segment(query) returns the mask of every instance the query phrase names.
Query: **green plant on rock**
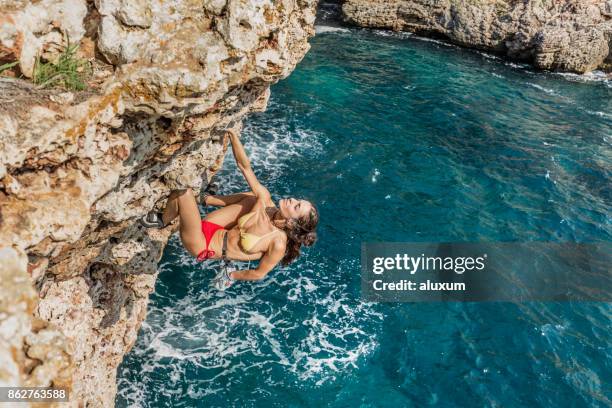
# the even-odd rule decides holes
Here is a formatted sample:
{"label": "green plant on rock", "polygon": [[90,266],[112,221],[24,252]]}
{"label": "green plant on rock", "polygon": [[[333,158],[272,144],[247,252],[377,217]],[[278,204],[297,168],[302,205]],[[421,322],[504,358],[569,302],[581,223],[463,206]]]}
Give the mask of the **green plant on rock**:
{"label": "green plant on rock", "polygon": [[2,64],[4,65],[0,65],[0,74],[6,70],[10,69],[17,65],[20,62],[18,61],[13,61],[13,62]]}
{"label": "green plant on rock", "polygon": [[37,58],[33,74],[33,82],[37,84],[42,88],[60,87],[71,90],[84,90],[87,86],[86,80],[91,74],[91,67],[89,62],[77,56],[78,45],[72,45],[68,44],[55,62],[47,61],[43,62],[40,58]]}

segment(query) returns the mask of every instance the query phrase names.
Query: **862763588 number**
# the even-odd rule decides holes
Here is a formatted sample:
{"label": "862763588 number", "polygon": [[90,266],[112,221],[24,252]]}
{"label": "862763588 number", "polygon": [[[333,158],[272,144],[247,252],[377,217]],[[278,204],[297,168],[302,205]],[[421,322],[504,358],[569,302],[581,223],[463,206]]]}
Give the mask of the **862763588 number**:
{"label": "862763588 number", "polygon": [[43,387],[0,387],[0,402],[64,402],[69,401],[68,396],[68,390],[63,388]]}

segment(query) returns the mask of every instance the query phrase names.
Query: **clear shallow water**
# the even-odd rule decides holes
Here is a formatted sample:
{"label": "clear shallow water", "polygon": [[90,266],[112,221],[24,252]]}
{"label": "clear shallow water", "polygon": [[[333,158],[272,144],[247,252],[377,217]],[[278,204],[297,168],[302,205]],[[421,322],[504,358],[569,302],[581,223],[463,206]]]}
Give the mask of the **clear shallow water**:
{"label": "clear shallow water", "polygon": [[[434,42],[383,33],[320,28],[310,52],[290,78],[274,86],[269,110],[249,120],[244,136],[255,170],[277,199],[287,195],[305,196],[318,204],[321,215],[320,240],[292,267],[274,270],[264,282],[237,285],[223,295],[207,287],[215,271],[197,265],[174,238],[164,254],[160,274],[138,342],[119,369],[118,406],[384,407],[389,406],[610,406],[612,402],[612,305],[599,303],[532,304],[363,304],[359,298],[359,250],[361,241],[609,241],[611,237],[612,85],[601,78],[536,73],[490,56]],[[226,194],[246,188],[229,154],[219,179]]]}

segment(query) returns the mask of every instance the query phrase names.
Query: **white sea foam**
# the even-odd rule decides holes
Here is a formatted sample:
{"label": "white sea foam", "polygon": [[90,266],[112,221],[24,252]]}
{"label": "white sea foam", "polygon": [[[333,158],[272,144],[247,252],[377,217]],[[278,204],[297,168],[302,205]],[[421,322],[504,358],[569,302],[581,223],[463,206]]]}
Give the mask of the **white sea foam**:
{"label": "white sea foam", "polygon": [[561,96],[554,90],[549,88],[546,88],[540,85],[534,83],[528,82],[526,82],[527,85],[539,90],[549,95],[557,96]]}
{"label": "white sea foam", "polygon": [[507,61],[503,63],[505,64],[505,65],[513,68],[522,69],[528,69],[532,67],[528,64],[524,63],[511,62]]}
{"label": "white sea foam", "polygon": [[350,32],[350,29],[342,27],[334,26],[321,25],[317,25],[316,24],[315,29],[316,34],[335,33],[346,33]]}
{"label": "white sea foam", "polygon": [[371,31],[376,35],[386,37],[391,37],[396,35],[398,33],[395,33],[389,30],[375,29]]}
{"label": "white sea foam", "polygon": [[412,37],[420,41],[428,42],[447,47],[455,48],[459,48],[457,46],[451,43],[445,41],[427,37],[424,37],[415,35]]}
{"label": "white sea foam", "polygon": [[379,170],[375,168],[373,174],[371,178],[371,182],[374,183],[378,182],[377,181],[377,177],[380,175],[380,171]]}
{"label": "white sea foam", "polygon": [[[264,123],[258,122],[256,126],[250,121],[245,122],[242,139],[255,172],[264,184],[269,185],[282,178],[284,172],[291,167],[294,160],[306,157],[310,160],[316,161],[316,156],[323,151],[323,147],[327,140],[325,136],[312,130],[299,127],[294,129],[283,119],[275,118]],[[236,166],[231,151],[225,157],[223,170],[217,176],[219,182],[221,194],[228,194],[246,190],[248,187]],[[280,106],[272,99],[269,104],[268,110],[287,111],[291,112],[292,108],[287,106]],[[271,191],[273,196],[275,191]]]}
{"label": "white sea foam", "polygon": [[416,35],[410,32],[402,31],[395,31],[383,29],[372,29],[371,32],[378,36],[384,37],[401,38],[399,39],[408,38],[412,38],[420,41],[434,43],[432,44],[441,45],[447,47],[458,47],[451,43],[445,41],[427,37]]}
{"label": "white sea foam", "polygon": [[292,301],[297,301],[300,297],[305,295],[308,293],[316,291],[317,287],[310,278],[301,276],[296,278],[300,282],[296,286],[292,288],[288,291],[287,298]]}
{"label": "white sea foam", "polygon": [[[539,90],[549,95],[557,97],[559,100],[572,105],[577,105],[573,99],[560,94],[556,90],[544,87],[536,83],[526,82],[526,84],[531,87]],[[586,113],[590,115],[596,116],[600,118],[607,119],[612,119],[612,113],[605,112],[601,111],[595,111],[587,109],[581,106],[576,106],[577,109]],[[563,74],[563,76],[573,77],[578,75],[574,74]]]}
{"label": "white sea foam", "polygon": [[601,71],[594,71],[587,73],[583,74],[567,73],[555,73],[554,75],[560,76],[569,81],[575,82],[586,83],[600,83],[608,87],[608,88],[612,88],[612,75]]}
{"label": "white sea foam", "polygon": [[[251,284],[224,296],[217,296],[217,292],[199,283],[199,291],[181,299],[175,299],[170,307],[150,306],[149,315],[141,331],[141,337],[133,352],[139,360],[144,361],[142,373],[167,372],[164,392],[180,389],[188,384],[192,387],[191,394],[204,396],[218,391],[229,378],[240,379],[246,370],[261,371],[268,367],[280,364],[301,381],[311,381],[316,384],[332,381],[349,367],[357,367],[358,360],[370,354],[378,345],[376,337],[362,327],[376,327],[376,322],[382,322],[382,316],[373,306],[351,298],[346,286],[329,277],[359,269],[358,263],[347,261],[330,271],[327,266],[306,261],[296,270],[281,269],[264,281]],[[142,375],[129,384],[124,378],[120,380],[121,395],[133,406],[141,406],[145,396],[141,390],[145,388],[151,389],[150,375]],[[208,279],[198,268],[187,268],[180,278],[189,281]],[[271,303],[264,293],[269,293],[270,287],[277,293],[287,293],[288,303]],[[202,376],[197,379],[197,386],[192,383],[188,372],[197,366],[199,372],[211,372],[211,377]],[[173,237],[171,251],[180,251],[180,257],[189,257]],[[249,366],[235,364],[237,358],[254,362]],[[161,273],[177,273],[166,270]]]}
{"label": "white sea foam", "polygon": [[555,74],[563,77],[568,80],[576,82],[605,82],[608,86],[612,86],[612,75],[606,73],[602,71],[593,71],[588,73],[582,74],[569,73],[561,72]]}
{"label": "white sea foam", "polygon": [[487,53],[483,51],[477,51],[475,52],[487,59],[498,61],[502,60],[501,59],[501,58],[492,54]]}
{"label": "white sea foam", "polygon": [[610,113],[603,112],[599,111],[594,111],[586,110],[587,113],[591,115],[597,116],[602,118],[611,119],[612,119],[612,114]]}
{"label": "white sea foam", "polygon": [[412,34],[413,33],[407,32],[398,32],[389,30],[379,29],[374,29],[370,31],[378,36],[387,37],[402,38],[417,37]]}

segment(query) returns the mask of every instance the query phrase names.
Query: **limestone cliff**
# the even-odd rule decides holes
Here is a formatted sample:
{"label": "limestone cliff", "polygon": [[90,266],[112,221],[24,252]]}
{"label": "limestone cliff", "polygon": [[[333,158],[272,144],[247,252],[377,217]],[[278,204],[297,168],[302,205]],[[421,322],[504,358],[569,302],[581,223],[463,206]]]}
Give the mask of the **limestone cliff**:
{"label": "limestone cliff", "polygon": [[[219,168],[227,145],[219,130],[239,121],[250,112],[265,109],[270,85],[288,75],[308,50],[307,38],[312,35],[316,0],[42,0],[38,1],[0,0],[0,65],[16,60],[18,64],[0,78],[0,385],[66,386],[71,389],[71,405],[110,406],[114,404],[116,367],[134,343],[156,278],[156,264],[173,227],[162,230],[143,230],[135,220],[153,208],[162,206],[171,189],[189,187],[199,192],[203,172],[210,176]],[[93,71],[86,91],[74,92],[57,89],[43,89],[29,81],[41,59],[50,60],[69,43],[80,44],[79,55],[89,60]]]}
{"label": "limestone cliff", "polygon": [[345,0],[342,9],[345,20],[358,26],[384,28],[443,37],[456,44],[491,51],[505,55],[511,59],[533,63],[538,69],[569,71],[582,73],[598,69],[610,71],[612,67],[612,1],[608,0]]}

